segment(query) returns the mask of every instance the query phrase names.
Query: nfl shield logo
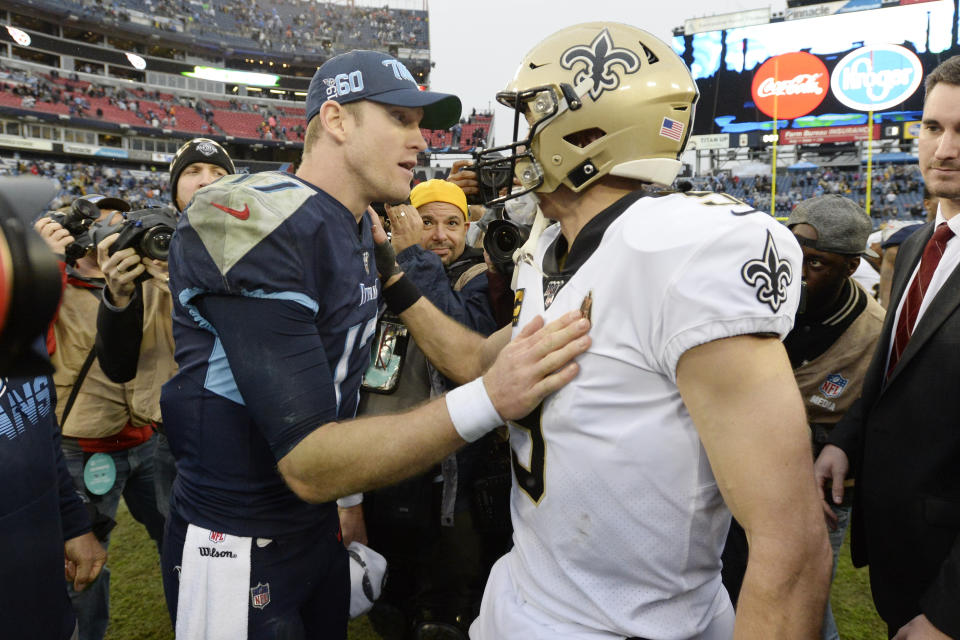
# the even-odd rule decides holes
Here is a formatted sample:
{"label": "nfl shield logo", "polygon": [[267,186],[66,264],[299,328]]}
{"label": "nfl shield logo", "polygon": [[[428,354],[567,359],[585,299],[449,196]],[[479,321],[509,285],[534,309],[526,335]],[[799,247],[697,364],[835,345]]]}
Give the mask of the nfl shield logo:
{"label": "nfl shield logo", "polygon": [[225,533],[211,531],[209,535],[209,539],[211,542],[218,543],[225,541]]}
{"label": "nfl shield logo", "polygon": [[250,589],[251,595],[252,606],[259,609],[264,609],[270,602],[270,591],[269,584],[258,583],[258,585]]}
{"label": "nfl shield logo", "polygon": [[837,398],[842,394],[849,381],[839,374],[830,374],[822,384],[819,389],[824,396],[828,398]]}

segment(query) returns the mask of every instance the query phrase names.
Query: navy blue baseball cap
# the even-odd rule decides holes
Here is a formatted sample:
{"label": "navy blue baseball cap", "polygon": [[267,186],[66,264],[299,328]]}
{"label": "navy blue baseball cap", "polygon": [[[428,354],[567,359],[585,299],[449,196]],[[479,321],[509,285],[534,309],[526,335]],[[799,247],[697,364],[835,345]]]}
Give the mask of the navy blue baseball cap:
{"label": "navy blue baseball cap", "polygon": [[915,232],[919,230],[924,225],[921,223],[917,223],[917,224],[905,225],[890,235],[887,239],[883,241],[881,247],[884,249],[895,246],[899,246],[901,244]]}
{"label": "navy blue baseball cap", "polygon": [[361,100],[368,100],[386,105],[406,107],[422,107],[425,111],[420,127],[427,129],[447,130],[458,122],[461,114],[461,100],[455,95],[420,90],[415,78],[401,62],[384,53],[368,50],[356,50],[331,58],[318,69],[310,83],[306,103],[307,123],[313,118],[327,100],[333,100],[341,104],[345,104]]}

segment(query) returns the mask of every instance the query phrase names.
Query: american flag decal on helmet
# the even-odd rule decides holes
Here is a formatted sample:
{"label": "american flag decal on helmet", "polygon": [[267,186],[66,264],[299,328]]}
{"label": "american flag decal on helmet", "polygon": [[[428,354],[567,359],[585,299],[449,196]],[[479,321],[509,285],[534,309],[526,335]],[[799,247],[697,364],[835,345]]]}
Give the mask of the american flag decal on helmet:
{"label": "american flag decal on helmet", "polygon": [[666,117],[664,117],[660,130],[659,135],[665,137],[678,141],[682,139],[684,127],[683,123]]}

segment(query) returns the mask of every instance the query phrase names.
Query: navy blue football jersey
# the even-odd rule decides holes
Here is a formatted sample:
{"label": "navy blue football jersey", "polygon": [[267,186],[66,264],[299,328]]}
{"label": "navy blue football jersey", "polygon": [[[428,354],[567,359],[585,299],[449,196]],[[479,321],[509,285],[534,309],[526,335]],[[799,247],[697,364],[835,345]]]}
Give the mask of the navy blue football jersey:
{"label": "navy blue football jersey", "polygon": [[173,507],[190,523],[236,535],[270,537],[336,521],[333,504],[309,505],[288,489],[277,469],[278,461],[321,424],[354,417],[362,375],[369,362],[369,344],[377,318],[379,289],[369,217],[365,214],[359,225],[351,212],[327,193],[287,173],[267,172],[259,174],[228,176],[199,191],[181,219],[169,251],[170,286],[174,299],[174,332],[179,373],[163,387],[162,406],[165,427],[178,464],[178,478],[173,491]]}

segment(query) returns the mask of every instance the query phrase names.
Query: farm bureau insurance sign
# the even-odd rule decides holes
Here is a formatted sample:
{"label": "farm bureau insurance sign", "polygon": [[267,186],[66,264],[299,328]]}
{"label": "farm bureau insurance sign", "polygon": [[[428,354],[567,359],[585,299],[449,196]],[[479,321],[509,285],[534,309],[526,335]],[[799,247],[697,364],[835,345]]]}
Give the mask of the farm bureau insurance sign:
{"label": "farm bureau insurance sign", "polygon": [[857,111],[882,111],[902,103],[914,93],[922,81],[923,71],[919,58],[912,51],[897,45],[871,45],[854,50],[839,61],[832,72],[831,83],[832,91],[839,102]]}
{"label": "farm bureau insurance sign", "polygon": [[829,86],[829,75],[823,61],[808,52],[793,52],[772,57],[763,63],[755,72],[752,83],[752,96],[757,107],[761,112],[770,117],[789,119],[800,117],[809,113],[819,106],[826,96]]}

